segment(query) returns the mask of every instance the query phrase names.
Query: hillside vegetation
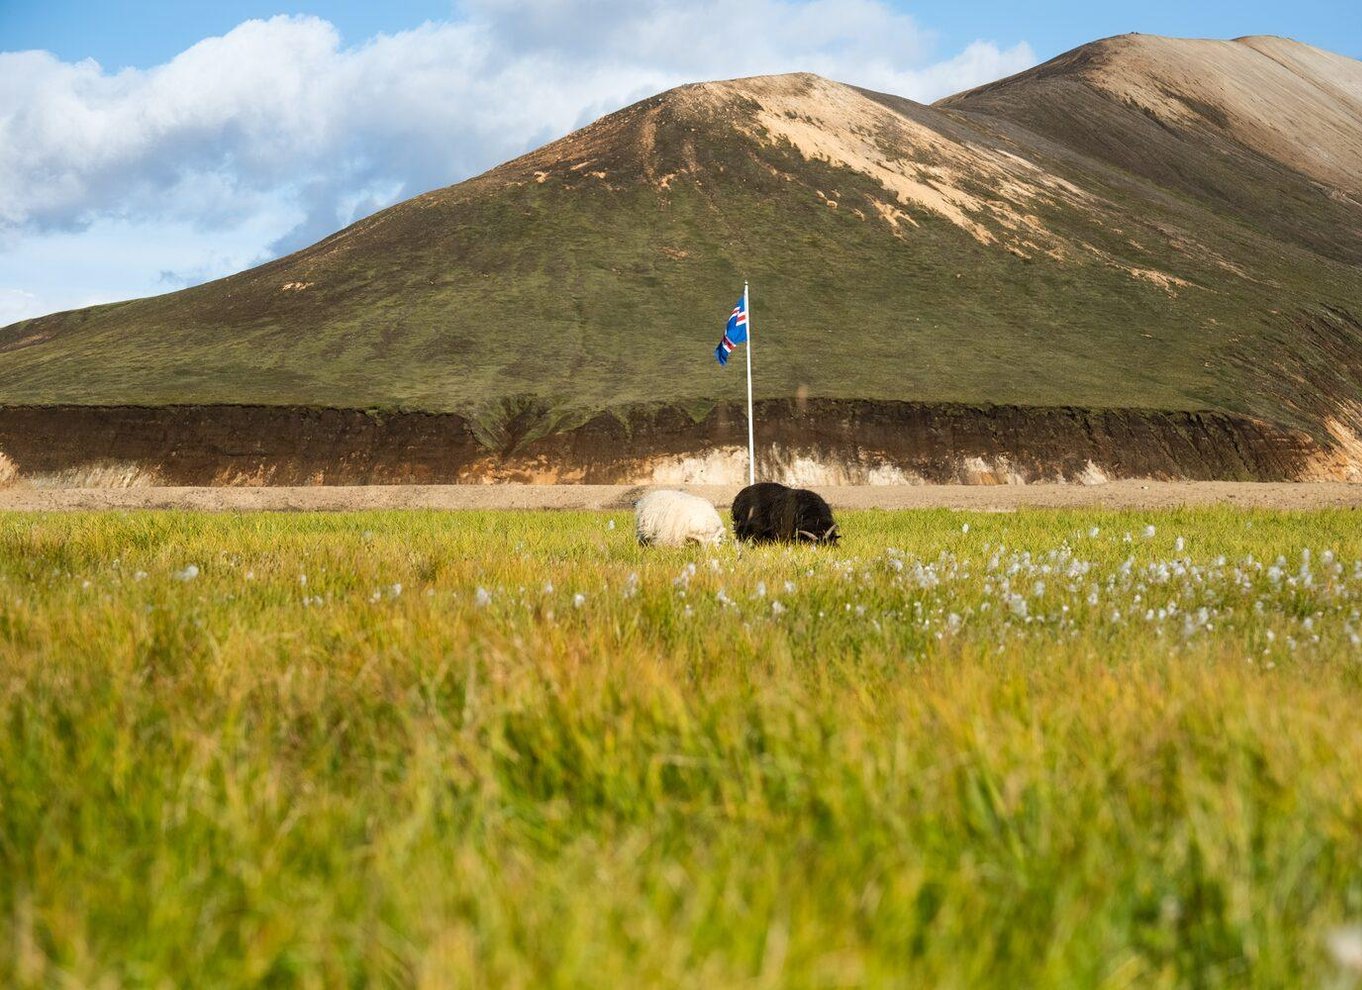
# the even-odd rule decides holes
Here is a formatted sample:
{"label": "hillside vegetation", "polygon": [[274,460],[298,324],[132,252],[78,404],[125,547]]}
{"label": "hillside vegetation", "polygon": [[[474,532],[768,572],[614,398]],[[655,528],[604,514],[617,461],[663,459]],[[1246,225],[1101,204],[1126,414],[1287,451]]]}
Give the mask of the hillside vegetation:
{"label": "hillside vegetation", "polygon": [[0,330],[0,404],[248,403],[453,411],[480,418],[512,401],[589,411],[638,403],[688,405],[738,397],[741,375],[718,368],[710,353],[744,278],[752,283],[757,395],[1030,405],[1227,410],[1326,435],[1353,428],[1362,372],[1362,194],[1348,178],[1362,173],[1362,63],[1278,39],[1210,43],[1123,37],[1087,46],[1028,73],[929,107],[802,74],[690,85],[631,106],[486,175],[400,203],[300,252],[229,278],[172,294],[45,317]]}

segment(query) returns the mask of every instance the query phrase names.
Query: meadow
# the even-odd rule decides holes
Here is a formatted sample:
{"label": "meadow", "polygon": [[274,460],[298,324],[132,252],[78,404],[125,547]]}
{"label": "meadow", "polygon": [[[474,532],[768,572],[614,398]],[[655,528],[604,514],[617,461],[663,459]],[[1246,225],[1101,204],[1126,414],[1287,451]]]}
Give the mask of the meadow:
{"label": "meadow", "polygon": [[641,550],[627,513],[461,512],[212,515],[177,512],[0,515],[0,985],[16,987],[269,986],[576,987],[1351,987],[1362,961],[1362,514],[1198,511],[855,512],[839,516],[846,539],[836,548]]}

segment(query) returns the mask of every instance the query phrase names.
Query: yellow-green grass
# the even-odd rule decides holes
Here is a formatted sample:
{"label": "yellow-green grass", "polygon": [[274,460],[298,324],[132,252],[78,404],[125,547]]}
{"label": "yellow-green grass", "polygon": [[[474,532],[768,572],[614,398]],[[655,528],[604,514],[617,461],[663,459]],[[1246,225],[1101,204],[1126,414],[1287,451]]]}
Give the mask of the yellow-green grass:
{"label": "yellow-green grass", "polygon": [[1347,979],[1327,946],[1362,920],[1362,617],[1362,515],[1196,512],[845,513],[837,549],[645,550],[634,545],[628,513],[98,514],[0,516],[0,984],[7,986],[1138,986],[1312,987]]}

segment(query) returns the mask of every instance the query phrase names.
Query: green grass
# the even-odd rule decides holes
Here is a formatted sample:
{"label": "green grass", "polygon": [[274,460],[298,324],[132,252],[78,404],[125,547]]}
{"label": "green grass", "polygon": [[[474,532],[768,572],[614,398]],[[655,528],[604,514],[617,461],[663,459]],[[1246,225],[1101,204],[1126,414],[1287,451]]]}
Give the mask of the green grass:
{"label": "green grass", "polygon": [[1303,987],[1339,979],[1326,939],[1362,918],[1362,736],[1354,728],[1362,696],[1362,517],[1354,513],[1188,512],[846,513],[838,549],[642,551],[624,513],[121,514],[0,515],[0,984],[11,986],[355,985],[488,986]]}

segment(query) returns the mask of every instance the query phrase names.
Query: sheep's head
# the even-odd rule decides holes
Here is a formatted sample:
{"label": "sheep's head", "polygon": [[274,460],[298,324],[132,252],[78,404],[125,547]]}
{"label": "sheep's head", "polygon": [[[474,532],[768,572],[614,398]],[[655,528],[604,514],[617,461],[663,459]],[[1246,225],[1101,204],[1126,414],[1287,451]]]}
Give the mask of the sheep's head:
{"label": "sheep's head", "polygon": [[726,528],[720,527],[708,533],[700,533],[694,534],[688,538],[687,542],[703,546],[721,546],[726,538]]}

